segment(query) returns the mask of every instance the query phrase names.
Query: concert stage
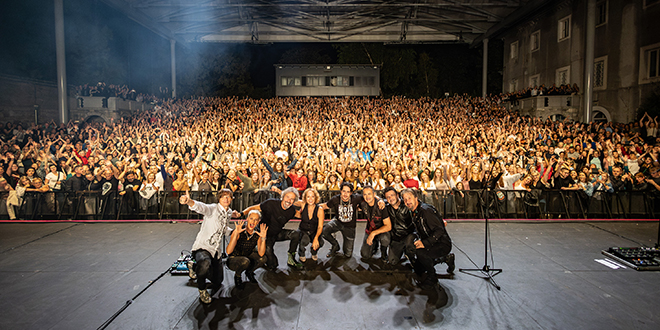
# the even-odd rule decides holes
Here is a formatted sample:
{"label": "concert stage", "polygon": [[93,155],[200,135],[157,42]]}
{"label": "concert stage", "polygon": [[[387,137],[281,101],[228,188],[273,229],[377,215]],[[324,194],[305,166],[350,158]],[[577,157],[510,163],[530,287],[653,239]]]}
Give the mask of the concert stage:
{"label": "concert stage", "polygon": [[[289,270],[286,265],[285,252],[288,242],[274,245],[281,264],[278,273],[257,270],[258,284],[247,284],[244,290],[234,289],[232,272],[226,269],[224,285],[215,295],[212,304],[203,305],[199,302],[197,289],[187,276],[160,275],[169,268],[183,250],[189,250],[200,225],[188,223],[0,223],[0,324],[0,329],[96,329],[116,315],[106,329],[408,329],[432,328],[463,329],[659,329],[660,321],[657,306],[660,302],[660,272],[637,272],[629,268],[613,269],[594,260],[605,258],[600,251],[612,246],[654,246],[657,235],[657,222],[544,222],[540,223],[496,222],[491,225],[494,266],[505,270],[494,278],[503,289],[499,292],[485,280],[458,272],[458,268],[475,268],[468,256],[481,268],[483,264],[483,222],[449,222],[448,229],[454,243],[457,270],[454,276],[445,275],[445,264],[436,266],[441,278],[439,290],[424,293],[414,285],[408,267],[387,269],[380,262],[364,263],[359,258],[326,260],[327,243],[321,250],[319,263],[308,259],[305,270]],[[359,223],[355,249],[358,254],[363,238],[364,223]],[[148,286],[152,280],[152,285],[127,306],[128,302]]]}

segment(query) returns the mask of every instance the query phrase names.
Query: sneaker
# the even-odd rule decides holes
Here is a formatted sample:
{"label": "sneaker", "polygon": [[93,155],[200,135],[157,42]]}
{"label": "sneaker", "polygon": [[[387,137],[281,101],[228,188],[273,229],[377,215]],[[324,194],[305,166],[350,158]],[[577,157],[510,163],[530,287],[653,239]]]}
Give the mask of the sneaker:
{"label": "sneaker", "polygon": [[295,253],[288,253],[288,257],[287,264],[288,265],[292,267],[298,268],[302,267],[302,264],[295,260]]}
{"label": "sneaker", "polygon": [[234,277],[235,286],[239,289],[243,289],[245,286],[244,282],[242,281],[242,277],[239,275]]}
{"label": "sneaker", "polygon": [[246,277],[247,277],[249,282],[252,283],[257,283],[257,281],[254,273],[250,271],[246,271]]}
{"label": "sneaker", "polygon": [[299,260],[302,264],[302,262],[306,262],[307,259],[305,258],[307,257],[301,256],[300,255]]}
{"label": "sneaker", "polygon": [[451,274],[453,274],[453,273],[455,269],[455,255],[452,253],[451,253],[447,256],[446,261],[448,267],[447,268],[447,272]]}
{"label": "sneaker", "polygon": [[317,261],[318,260],[318,256],[316,255],[312,255],[312,260]]}
{"label": "sneaker", "polygon": [[212,300],[212,299],[207,290],[203,289],[205,290],[198,290],[199,292],[199,298],[201,302],[205,304],[209,304]]}
{"label": "sneaker", "polygon": [[194,266],[194,262],[191,260],[190,259],[187,263],[188,273],[189,277],[194,280],[197,278],[196,274],[193,268]]}

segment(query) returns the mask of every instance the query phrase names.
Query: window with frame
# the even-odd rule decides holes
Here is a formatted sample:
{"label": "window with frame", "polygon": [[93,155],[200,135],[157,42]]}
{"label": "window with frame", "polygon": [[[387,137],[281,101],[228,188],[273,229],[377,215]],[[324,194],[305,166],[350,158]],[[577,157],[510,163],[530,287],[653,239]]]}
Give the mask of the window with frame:
{"label": "window with frame", "polygon": [[510,80],[509,87],[509,92],[516,92],[518,89],[518,79],[516,78],[514,78]]}
{"label": "window with frame", "polygon": [[659,69],[660,65],[660,47],[652,49],[646,51],[646,55],[647,73],[646,77],[650,79],[659,77],[660,75]]}
{"label": "window with frame", "polygon": [[608,19],[608,1],[606,0],[602,0],[596,3],[596,26],[600,26],[606,24]]}
{"label": "window with frame", "polygon": [[540,46],[540,31],[535,31],[537,32],[532,33],[530,37],[530,50],[533,52],[539,50]]}
{"label": "window with frame", "polygon": [[570,66],[560,68],[556,70],[556,79],[555,84],[558,86],[565,85],[570,83]]}
{"label": "window with frame", "polygon": [[566,39],[570,38],[570,29],[571,17],[570,15],[568,16],[563,18],[558,21],[558,41],[566,40]]}
{"label": "window with frame", "polygon": [[594,69],[593,84],[594,88],[602,89],[606,88],[607,70],[607,57],[602,57],[596,59],[594,63]]}
{"label": "window with frame", "polygon": [[531,76],[529,80],[529,87],[537,87],[541,84],[539,84],[540,80],[540,74],[536,74],[536,75]]}
{"label": "window with frame", "polygon": [[644,9],[645,9],[650,6],[660,3],[660,0],[644,0]]}
{"label": "window with frame", "polygon": [[516,59],[518,56],[518,45],[519,45],[518,41],[516,41],[510,44],[510,59]]}

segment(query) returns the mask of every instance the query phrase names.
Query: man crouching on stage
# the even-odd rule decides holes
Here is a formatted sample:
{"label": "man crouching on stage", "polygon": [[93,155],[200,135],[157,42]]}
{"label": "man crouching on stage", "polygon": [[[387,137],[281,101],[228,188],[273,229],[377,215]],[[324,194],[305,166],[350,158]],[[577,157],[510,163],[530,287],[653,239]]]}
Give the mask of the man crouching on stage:
{"label": "man crouching on stage", "polygon": [[216,204],[207,204],[197,201],[192,200],[187,190],[185,195],[180,196],[179,203],[189,205],[189,209],[203,215],[203,220],[199,231],[192,247],[192,254],[196,262],[194,269],[189,267],[191,279],[196,277],[199,294],[199,298],[201,302],[207,304],[213,300],[206,289],[206,279],[208,278],[215,286],[219,287],[222,283],[224,274],[223,272],[221,256],[219,251],[222,243],[223,235],[229,235],[228,223],[231,217],[240,217],[239,213],[230,209],[229,206],[232,201],[232,192],[228,189],[222,189],[219,193],[219,202]]}
{"label": "man crouching on stage", "polygon": [[252,283],[257,283],[255,277],[254,270],[258,268],[264,264],[266,260],[265,254],[266,250],[266,239],[268,227],[262,223],[258,231],[255,230],[261,219],[261,213],[257,210],[251,210],[247,216],[247,220],[237,222],[236,227],[232,233],[231,238],[226,249],[228,256],[227,262],[227,267],[235,272],[234,279],[236,287],[240,289],[244,289],[244,284],[242,280],[242,274],[244,270],[248,279]]}
{"label": "man crouching on stage", "polygon": [[437,210],[432,206],[419,201],[414,191],[408,188],[401,191],[401,195],[406,206],[410,210],[417,237],[414,243],[416,250],[416,260],[414,265],[414,269],[421,279],[420,287],[425,288],[434,287],[437,283],[437,278],[434,265],[436,259],[442,259],[447,263],[448,267],[447,271],[451,274],[454,270],[454,255],[450,253],[452,246],[451,239],[446,231],[443,219]]}

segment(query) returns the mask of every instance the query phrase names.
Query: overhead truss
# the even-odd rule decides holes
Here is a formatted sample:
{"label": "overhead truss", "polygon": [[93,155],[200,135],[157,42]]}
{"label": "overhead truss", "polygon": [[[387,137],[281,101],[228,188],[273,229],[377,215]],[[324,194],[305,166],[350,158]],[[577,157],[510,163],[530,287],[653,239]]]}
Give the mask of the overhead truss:
{"label": "overhead truss", "polygon": [[282,42],[376,42],[399,43],[439,42],[471,42],[488,31],[494,25],[499,23],[514,11],[530,1],[523,0],[391,0],[205,0],[102,0],[147,27],[165,37],[186,42],[257,42],[261,43]]}

